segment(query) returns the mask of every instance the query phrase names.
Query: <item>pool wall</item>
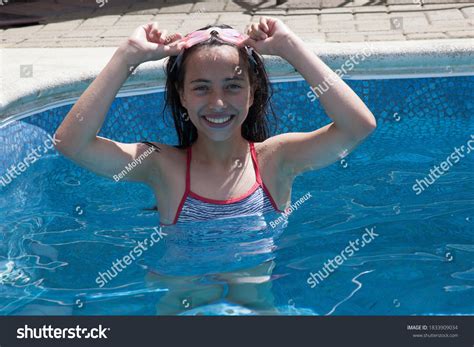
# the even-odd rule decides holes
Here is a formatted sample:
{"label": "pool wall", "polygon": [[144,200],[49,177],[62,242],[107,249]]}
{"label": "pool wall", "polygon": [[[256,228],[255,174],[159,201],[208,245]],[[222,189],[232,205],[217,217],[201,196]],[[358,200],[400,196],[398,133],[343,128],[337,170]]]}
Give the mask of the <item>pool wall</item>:
{"label": "pool wall", "polygon": [[[377,131],[371,136],[395,139],[402,139],[408,132],[428,142],[435,136],[451,137],[464,134],[467,128],[473,121],[471,116],[474,112],[474,76],[460,76],[456,77],[416,78],[357,80],[346,81],[368,106],[377,118],[378,126]],[[148,94],[116,98],[112,104],[99,135],[121,142],[155,141],[175,145],[177,141],[169,112],[163,113],[164,92],[157,92]],[[45,144],[64,118],[73,105],[64,105],[12,122],[0,129],[0,176],[4,175],[9,166],[17,164],[36,148]],[[274,134],[292,131],[311,131],[331,122],[324,112],[318,101],[310,97],[311,89],[305,80],[300,81],[273,83],[273,92],[272,103],[276,118],[270,122]],[[434,123],[423,120],[436,116],[436,128],[426,125]],[[54,148],[43,153],[42,156],[57,154]]]}

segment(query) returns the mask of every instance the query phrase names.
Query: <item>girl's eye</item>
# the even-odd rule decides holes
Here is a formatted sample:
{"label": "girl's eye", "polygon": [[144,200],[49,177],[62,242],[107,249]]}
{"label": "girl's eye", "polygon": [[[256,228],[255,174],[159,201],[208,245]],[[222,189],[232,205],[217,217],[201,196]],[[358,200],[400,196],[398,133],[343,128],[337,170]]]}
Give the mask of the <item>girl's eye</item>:
{"label": "girl's eye", "polygon": [[199,86],[195,88],[192,90],[204,91],[202,90],[207,90],[207,86]]}
{"label": "girl's eye", "polygon": [[242,87],[240,85],[236,84],[232,84],[228,86],[232,89],[241,89]]}

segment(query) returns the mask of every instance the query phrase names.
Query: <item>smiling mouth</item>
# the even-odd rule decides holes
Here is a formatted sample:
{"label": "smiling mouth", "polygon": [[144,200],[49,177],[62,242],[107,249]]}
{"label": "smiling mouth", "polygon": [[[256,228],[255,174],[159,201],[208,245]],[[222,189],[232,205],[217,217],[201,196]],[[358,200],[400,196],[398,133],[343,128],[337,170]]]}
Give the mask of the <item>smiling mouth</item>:
{"label": "smiling mouth", "polygon": [[227,115],[229,116],[214,117],[202,116],[202,117],[206,122],[208,124],[213,127],[220,127],[225,126],[231,122],[235,116],[236,115]]}

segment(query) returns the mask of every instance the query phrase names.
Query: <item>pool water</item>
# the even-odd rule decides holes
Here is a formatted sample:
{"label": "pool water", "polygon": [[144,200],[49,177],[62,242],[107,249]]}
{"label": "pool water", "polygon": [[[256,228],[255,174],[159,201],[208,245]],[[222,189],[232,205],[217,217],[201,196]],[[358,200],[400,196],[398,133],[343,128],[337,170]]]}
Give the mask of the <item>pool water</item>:
{"label": "pool water", "polygon": [[[279,314],[355,315],[474,314],[474,252],[473,155],[467,152],[469,140],[474,139],[474,76],[377,80],[349,80],[349,84],[364,100],[377,118],[378,129],[351,154],[326,168],[299,176],[295,181],[292,196],[293,202],[309,193],[310,197],[289,216],[288,221],[273,228],[269,224],[280,216],[273,214],[177,226],[159,229],[157,213],[147,209],[154,206],[153,193],[142,184],[106,180],[78,167],[52,150],[44,154],[22,174],[0,189],[0,314],[111,315],[152,315],[162,313],[156,304],[173,290],[149,280],[149,275],[156,272],[181,278],[193,276],[187,288],[195,291],[213,284],[225,288],[226,282],[220,274],[246,273],[262,278],[263,295],[272,295]],[[101,135],[127,142],[147,140],[174,143],[175,137],[160,116],[163,102],[161,93],[115,99]],[[10,165],[21,161],[33,147],[44,142],[46,136],[54,131],[71,106],[50,110],[0,128],[0,174],[4,175]],[[309,86],[303,81],[274,84],[275,110],[279,119],[277,132],[313,130],[329,122],[317,103],[308,99]],[[192,293],[182,296],[182,314],[259,314],[243,303],[234,302],[224,295],[205,305],[197,305]],[[350,254],[313,288],[308,282],[311,273],[324,272],[324,264],[338,255],[353,241],[360,239],[367,229],[375,231],[376,237]],[[430,175],[430,169],[444,161],[461,146],[465,146],[464,156],[418,194],[412,186]],[[134,252],[136,259],[101,288],[97,282],[98,274],[110,270],[113,262]],[[139,256],[136,247],[158,231],[166,235]],[[268,270],[258,272],[262,265]]]}

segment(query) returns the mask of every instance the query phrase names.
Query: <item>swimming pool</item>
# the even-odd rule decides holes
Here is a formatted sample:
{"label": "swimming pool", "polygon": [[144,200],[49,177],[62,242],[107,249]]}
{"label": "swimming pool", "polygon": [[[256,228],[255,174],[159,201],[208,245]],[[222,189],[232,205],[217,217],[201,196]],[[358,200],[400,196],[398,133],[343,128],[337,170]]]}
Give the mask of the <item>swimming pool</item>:
{"label": "swimming pool", "polygon": [[[356,315],[470,314],[474,312],[473,155],[467,152],[474,136],[474,76],[454,77],[443,76],[430,78],[366,79],[347,81],[377,117],[378,128],[355,152],[326,168],[296,178],[292,194],[293,203],[304,196],[309,196],[282,222],[274,228],[279,215],[257,216],[249,220],[230,220],[159,230],[156,213],[147,209],[154,205],[153,193],[140,184],[109,181],[79,168],[45,146],[48,134],[52,134],[71,106],[58,107],[12,123],[0,129],[0,173],[3,180],[0,186],[0,314],[157,315],[156,303],[169,289],[144,279],[159,264],[173,275],[193,275],[233,271],[269,264],[271,289],[277,309],[283,314]],[[100,135],[126,142],[149,140],[175,144],[173,130],[163,122],[161,115],[163,100],[162,92],[115,99]],[[277,132],[313,130],[329,122],[319,106],[308,98],[309,87],[305,81],[274,83],[274,106],[279,119]],[[127,267],[100,288],[96,278],[109,270],[113,262],[130,254],[140,242],[160,231],[166,235],[139,256]],[[253,314],[250,310],[231,304],[223,298],[212,306],[193,308],[192,298],[183,297],[183,310],[191,309],[187,314]],[[22,162],[39,146],[37,159],[8,184],[6,173],[10,165]],[[214,276],[204,276],[205,280],[192,282],[193,288],[223,281]],[[434,180],[430,173],[436,164],[444,173]],[[364,247],[348,246],[357,239],[366,241]],[[454,154],[462,145],[465,149],[456,162]],[[311,288],[311,274],[320,281]],[[449,166],[442,165],[450,157]]]}

